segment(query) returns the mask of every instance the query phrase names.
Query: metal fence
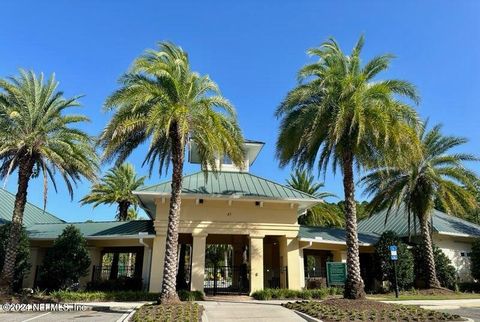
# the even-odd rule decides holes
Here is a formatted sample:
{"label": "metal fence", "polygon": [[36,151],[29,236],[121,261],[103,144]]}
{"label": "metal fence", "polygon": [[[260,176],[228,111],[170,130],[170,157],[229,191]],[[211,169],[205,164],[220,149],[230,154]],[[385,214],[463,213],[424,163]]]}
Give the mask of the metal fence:
{"label": "metal fence", "polygon": [[[92,272],[92,281],[105,280],[111,279],[110,277],[112,270],[112,266],[110,265],[104,265],[100,266],[94,266]],[[115,279],[119,277],[134,277],[135,273],[135,266],[133,265],[118,265],[118,271],[116,275],[111,278]]]}
{"label": "metal fence", "polygon": [[288,288],[288,268],[286,265],[285,267],[269,268],[264,268],[264,287],[267,288]]}
{"label": "metal fence", "polygon": [[214,265],[205,267],[204,288],[205,294],[211,294],[215,295],[220,294],[248,294],[250,289],[250,271],[246,265],[238,266],[218,266]]}

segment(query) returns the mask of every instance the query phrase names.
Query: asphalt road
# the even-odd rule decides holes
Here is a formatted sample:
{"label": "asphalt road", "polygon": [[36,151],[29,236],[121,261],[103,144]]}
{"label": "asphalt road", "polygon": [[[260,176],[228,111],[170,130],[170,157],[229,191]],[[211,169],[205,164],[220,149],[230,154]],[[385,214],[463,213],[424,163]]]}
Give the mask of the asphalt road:
{"label": "asphalt road", "polygon": [[125,312],[99,311],[84,311],[82,312],[36,312],[14,313],[0,313],[0,322],[51,322],[53,321],[58,322],[62,321],[91,322],[103,321],[110,322],[122,321],[122,317],[124,317]]}

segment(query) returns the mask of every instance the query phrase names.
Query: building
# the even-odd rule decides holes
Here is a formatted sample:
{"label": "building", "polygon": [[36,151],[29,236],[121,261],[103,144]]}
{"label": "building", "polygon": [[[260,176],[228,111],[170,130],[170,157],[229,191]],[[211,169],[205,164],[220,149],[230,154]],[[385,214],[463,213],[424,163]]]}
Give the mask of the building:
{"label": "building", "polygon": [[[180,279],[183,287],[208,293],[246,294],[268,287],[278,287],[296,289],[326,285],[326,262],[346,262],[345,233],[343,229],[320,227],[306,227],[298,225],[297,218],[310,207],[323,201],[312,196],[254,174],[250,170],[263,146],[263,142],[245,141],[246,163],[243,169],[238,168],[226,157],[218,158],[219,172],[201,171],[184,176],[179,231],[179,270],[182,274]],[[25,223],[31,243],[32,271],[24,280],[24,287],[36,286],[38,269],[42,264],[45,251],[66,226],[71,224],[79,228],[87,239],[92,261],[89,274],[80,282],[84,285],[91,281],[127,276],[141,279],[144,289],[154,292],[160,291],[166,240],[167,222],[171,182],[157,184],[135,191],[150,219],[125,222],[96,222],[68,223],[31,205],[26,206]],[[441,213],[436,212],[434,217],[435,241],[453,261],[463,279],[468,279],[468,255],[472,239],[480,235],[480,227]],[[383,231],[393,229],[403,234],[401,216],[391,216],[399,220],[389,221],[385,228],[380,224],[384,221],[379,214],[359,223],[360,230],[359,239],[362,274],[367,286],[374,284],[374,278],[368,268],[371,261],[375,243]],[[114,253],[129,254],[133,259],[130,266],[112,267],[106,258]],[[6,214],[4,221],[12,214],[13,200],[9,193],[8,206],[0,210]],[[188,160],[197,165],[200,161],[193,145]],[[212,260],[212,253],[221,255],[218,260]],[[0,195],[7,194],[4,190]]]}

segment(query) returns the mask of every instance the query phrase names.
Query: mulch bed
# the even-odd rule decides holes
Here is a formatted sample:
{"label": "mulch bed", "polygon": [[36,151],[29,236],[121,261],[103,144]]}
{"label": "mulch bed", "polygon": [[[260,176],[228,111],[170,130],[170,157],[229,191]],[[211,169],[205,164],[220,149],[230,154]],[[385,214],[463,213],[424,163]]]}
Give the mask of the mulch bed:
{"label": "mulch bed", "polygon": [[35,296],[31,295],[27,296],[15,295],[6,295],[0,294],[0,304],[7,303],[20,304],[18,303],[26,304],[47,303],[57,302],[55,301],[49,297],[44,296],[40,297]]}
{"label": "mulch bed", "polygon": [[165,322],[169,321],[190,322],[200,322],[203,310],[202,306],[196,303],[188,302],[184,302],[176,304],[144,305],[133,315],[132,322]]}
{"label": "mulch bed", "polygon": [[371,300],[329,299],[321,302],[315,301],[303,301],[291,302],[284,304],[284,307],[304,313],[327,322],[354,321],[395,321],[399,322],[420,321],[464,321],[460,316],[423,309],[419,307],[384,303]]}

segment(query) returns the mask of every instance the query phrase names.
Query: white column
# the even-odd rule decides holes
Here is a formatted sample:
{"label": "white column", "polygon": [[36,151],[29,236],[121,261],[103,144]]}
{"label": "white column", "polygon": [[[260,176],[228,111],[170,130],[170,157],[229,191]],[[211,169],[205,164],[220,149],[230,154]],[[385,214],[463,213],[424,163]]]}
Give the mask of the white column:
{"label": "white column", "polygon": [[101,263],[101,252],[100,248],[94,247],[88,247],[89,255],[90,255],[91,263],[89,267],[87,275],[84,276],[79,279],[80,287],[84,289],[87,285],[87,283],[91,282],[94,267],[98,267]]}
{"label": "white column", "polygon": [[151,265],[150,277],[150,281],[149,292],[160,292],[162,287],[163,273],[166,244],[166,235],[157,235],[154,239],[153,244]]}
{"label": "white column", "polygon": [[204,287],[205,263],[206,240],[207,234],[192,234],[193,238],[192,253],[191,280],[191,291],[202,291],[203,293]]}
{"label": "white column", "polygon": [[144,250],[142,268],[142,275],[143,285],[144,289],[148,290],[150,280],[151,266],[152,251],[151,247],[147,246],[144,246]]}
{"label": "white column", "polygon": [[258,290],[262,290],[264,287],[264,262],[263,258],[264,254],[263,247],[263,240],[264,236],[249,236],[250,240],[250,288],[250,292],[254,292]]}
{"label": "white column", "polygon": [[34,283],[37,266],[38,265],[39,265],[38,257],[39,249],[38,247],[30,247],[30,256],[29,260],[31,267],[28,275],[24,277],[22,284],[23,289],[24,288],[32,288],[34,287]]}

